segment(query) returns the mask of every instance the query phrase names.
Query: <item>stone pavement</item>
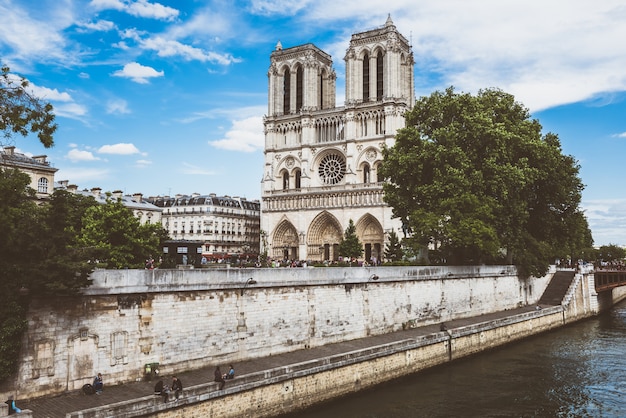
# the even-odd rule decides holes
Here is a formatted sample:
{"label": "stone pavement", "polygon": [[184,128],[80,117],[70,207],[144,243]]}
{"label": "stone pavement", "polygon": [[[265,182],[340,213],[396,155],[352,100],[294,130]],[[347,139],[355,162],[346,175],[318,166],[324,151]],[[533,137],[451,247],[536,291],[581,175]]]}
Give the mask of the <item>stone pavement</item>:
{"label": "stone pavement", "polygon": [[[108,386],[104,375],[105,389],[101,395],[85,395],[80,391],[74,391],[55,396],[38,398],[30,400],[19,399],[15,402],[20,408],[33,410],[33,418],[64,418],[67,413],[147,396],[153,393],[155,381],[132,382],[114,386]],[[382,335],[374,336],[298,351],[233,363],[235,369],[238,376],[311,360],[399,341],[433,333],[440,331],[440,325],[434,324]],[[534,310],[535,306],[526,307],[446,322],[448,329],[452,329],[506,317]],[[213,381],[213,374],[216,364],[207,367],[176,374],[185,388]],[[172,376],[160,375],[164,382],[170,384]],[[238,378],[226,382],[226,387],[237,384]],[[223,372],[228,371],[228,364],[218,364]]]}

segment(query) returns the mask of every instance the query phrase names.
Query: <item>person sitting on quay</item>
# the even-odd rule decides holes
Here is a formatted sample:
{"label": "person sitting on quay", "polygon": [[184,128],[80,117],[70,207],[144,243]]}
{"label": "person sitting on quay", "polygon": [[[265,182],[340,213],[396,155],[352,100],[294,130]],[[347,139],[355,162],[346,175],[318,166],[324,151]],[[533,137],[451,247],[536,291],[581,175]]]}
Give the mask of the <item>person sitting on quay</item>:
{"label": "person sitting on quay", "polygon": [[101,394],[103,390],[103,382],[102,375],[101,373],[97,373],[99,374],[94,378],[93,385],[93,390],[94,388],[96,394]]}
{"label": "person sitting on quay", "polygon": [[228,373],[225,373],[223,376],[224,379],[229,379],[227,380],[233,379],[235,375],[235,371],[233,366],[231,363]]}
{"label": "person sitting on quay", "polygon": [[176,401],[177,399],[178,401],[181,391],[182,393],[183,388],[182,383],[176,376],[173,376],[172,381],[171,390],[174,391]]}
{"label": "person sitting on quay", "polygon": [[219,390],[222,390],[224,387],[226,382],[225,381],[224,376],[221,371],[219,366],[217,366],[214,373],[214,381],[220,383]]}
{"label": "person sitting on quay", "polygon": [[8,405],[8,414],[10,415],[14,413],[20,414],[22,411],[20,408],[16,406],[14,398],[11,394],[5,403]]}

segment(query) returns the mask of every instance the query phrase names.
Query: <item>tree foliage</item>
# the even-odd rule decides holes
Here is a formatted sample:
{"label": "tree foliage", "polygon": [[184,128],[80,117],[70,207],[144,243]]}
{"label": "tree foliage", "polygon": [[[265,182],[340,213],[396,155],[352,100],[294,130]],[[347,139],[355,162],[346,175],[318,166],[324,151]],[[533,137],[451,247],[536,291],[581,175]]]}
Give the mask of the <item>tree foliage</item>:
{"label": "tree foliage", "polygon": [[402,245],[399,238],[397,234],[392,230],[389,235],[389,241],[385,247],[384,256],[385,260],[393,262],[397,261],[401,261],[403,258],[403,252]]}
{"label": "tree foliage", "polygon": [[344,233],[344,236],[340,242],[338,250],[341,255],[350,259],[355,258],[360,258],[363,254],[363,247],[356,233],[356,228],[354,224],[352,219],[350,219],[349,224]]}
{"label": "tree foliage", "polygon": [[598,262],[603,262],[610,263],[622,261],[626,258],[626,249],[614,244],[610,244],[608,245],[604,245],[599,248],[596,255]]}
{"label": "tree foliage", "polygon": [[108,195],[106,204],[101,204],[87,208],[84,215],[82,228],[79,234],[78,241],[80,245],[90,256],[91,260],[101,262],[109,268],[136,268],[144,266],[146,258],[161,253],[161,245],[167,237],[166,231],[158,224],[149,224],[141,225],[130,209],[125,206],[120,199],[113,201]]}
{"label": "tree foliage", "polygon": [[406,116],[406,128],[399,130],[394,145],[383,150],[384,161],[380,172],[388,181],[384,184],[385,200],[393,209],[394,216],[398,217],[410,228],[415,245],[428,245],[438,251],[440,257],[449,264],[503,263],[516,263],[522,275],[544,275],[552,259],[564,252],[571,254],[591,246],[592,240],[586,219],[579,206],[583,185],[578,175],[579,167],[574,158],[562,154],[558,137],[552,133],[542,134],[542,127],[514,97],[497,89],[482,90],[476,95],[457,93],[451,88],[421,98]]}
{"label": "tree foliage", "polygon": [[54,144],[53,135],[57,128],[52,105],[37,98],[29,89],[29,84],[27,80],[13,76],[8,66],[3,66],[0,70],[0,129],[4,134],[5,138],[9,138],[15,133],[26,136],[30,133],[36,133],[41,143],[48,149]]}

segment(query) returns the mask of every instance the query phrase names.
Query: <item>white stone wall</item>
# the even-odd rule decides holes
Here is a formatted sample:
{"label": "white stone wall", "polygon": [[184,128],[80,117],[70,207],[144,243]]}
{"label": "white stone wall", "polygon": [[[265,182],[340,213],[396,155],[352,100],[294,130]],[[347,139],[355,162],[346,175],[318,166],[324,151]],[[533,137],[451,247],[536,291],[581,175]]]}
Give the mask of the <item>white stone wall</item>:
{"label": "white stone wall", "polygon": [[[141,379],[145,363],[159,362],[162,373],[172,373],[192,368],[264,356],[399,330],[404,327],[424,325],[518,307],[528,298],[524,291],[525,285],[510,266],[468,267],[289,268],[273,269],[175,270],[97,270],[92,274],[93,284],[81,298],[33,301],[29,317],[29,331],[25,338],[20,370],[16,385],[20,397],[46,395],[79,388],[100,371],[110,384]],[[256,284],[243,285],[250,278],[254,278]],[[369,280],[375,273],[379,280]]]}

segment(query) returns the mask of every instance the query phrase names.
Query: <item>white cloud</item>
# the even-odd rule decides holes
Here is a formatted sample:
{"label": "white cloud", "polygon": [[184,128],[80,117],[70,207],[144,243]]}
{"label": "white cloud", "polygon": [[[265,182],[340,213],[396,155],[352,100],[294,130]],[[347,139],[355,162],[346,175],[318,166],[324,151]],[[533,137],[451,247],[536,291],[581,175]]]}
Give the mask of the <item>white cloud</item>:
{"label": "white cloud", "polygon": [[622,138],[626,138],[626,132],[621,132],[623,133],[615,134],[614,137]]}
{"label": "white cloud", "polygon": [[113,100],[108,100],[106,107],[106,114],[128,114],[132,112],[128,108],[128,104],[126,100],[120,99]]}
{"label": "white cloud", "polygon": [[55,104],[53,110],[53,111],[56,116],[77,119],[87,114],[87,108],[83,105],[76,103],[64,103],[59,105]]}
{"label": "white cloud", "polygon": [[149,83],[149,78],[160,77],[164,76],[164,71],[157,71],[151,67],[145,66],[135,62],[125,64],[122,70],[115,71],[112,75],[118,77],[130,78],[133,81],[140,84],[144,84]]}
{"label": "white cloud", "polygon": [[211,175],[215,175],[215,172],[207,169],[203,167],[199,167],[195,165],[184,162],[182,163],[183,167],[180,171],[184,174],[199,175],[205,175],[209,176]]}
{"label": "white cloud", "polygon": [[96,157],[89,151],[87,151],[75,149],[71,149],[67,154],[66,156],[69,160],[73,162],[84,161],[93,161],[98,160],[100,159]]}
{"label": "white cloud", "polygon": [[152,161],[143,159],[141,159],[136,161],[136,166],[140,168],[143,168],[148,166],[152,164]]}
{"label": "white cloud", "polygon": [[98,20],[94,22],[91,21],[87,22],[78,23],[77,26],[84,29],[88,31],[100,32],[104,32],[112,30],[116,27],[114,22],[105,20]]}
{"label": "white cloud", "polygon": [[[66,41],[61,32],[69,22],[69,17],[57,13],[54,20],[43,22],[31,17],[30,13],[21,7],[15,2],[0,2],[0,16],[2,16],[2,24],[0,24],[0,45],[5,44],[14,50],[11,55],[2,57],[7,61],[13,59],[43,59],[51,57],[60,58],[66,56],[64,49],[66,45]],[[67,57],[68,63],[72,57]]]}
{"label": "white cloud", "polygon": [[101,181],[106,178],[110,176],[110,171],[107,169],[83,168],[61,168],[55,175],[56,178],[63,179],[68,179],[71,184],[78,184],[83,183],[86,181],[93,181],[91,180]]}
{"label": "white cloud", "polygon": [[159,3],[151,3],[145,0],[128,1],[114,0],[92,0],[90,4],[93,7],[98,10],[112,9],[127,13],[133,16],[149,18],[170,21],[175,19],[179,15],[179,11],[168,6],[165,6]]}
{"label": "white cloud", "polygon": [[237,120],[233,120],[231,129],[226,132],[224,138],[213,141],[209,141],[209,144],[217,148],[236,151],[253,152],[264,148],[264,137],[262,117],[255,116]]}
{"label": "white cloud", "polygon": [[103,154],[109,154],[126,155],[137,154],[141,152],[136,148],[134,144],[130,143],[117,143],[119,144],[105,145],[99,148],[97,152]]}
{"label": "white cloud", "polygon": [[626,236],[626,199],[600,199],[596,200],[583,201],[581,204],[589,223],[590,228],[593,232],[593,236],[595,245],[603,245],[614,244],[622,246],[626,246],[626,241],[624,241]]}
{"label": "white cloud", "polygon": [[201,49],[190,46],[174,40],[168,40],[158,36],[141,41],[141,47],[144,49],[157,51],[158,56],[163,57],[179,56],[186,60],[196,60],[202,62],[210,62],[224,65],[228,65],[232,63],[240,62],[240,59],[235,58],[229,54],[220,54],[210,51],[206,52]]}

